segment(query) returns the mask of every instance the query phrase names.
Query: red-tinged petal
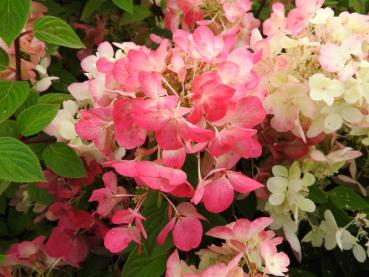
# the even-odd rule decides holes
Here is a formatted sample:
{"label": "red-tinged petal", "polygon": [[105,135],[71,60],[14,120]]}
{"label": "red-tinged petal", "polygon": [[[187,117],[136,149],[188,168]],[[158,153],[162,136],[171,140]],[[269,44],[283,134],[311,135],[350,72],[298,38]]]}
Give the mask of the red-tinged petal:
{"label": "red-tinged petal", "polygon": [[158,101],[150,99],[145,100],[140,98],[134,100],[132,109],[132,113],[131,115],[135,124],[146,130],[157,130],[164,127],[173,116],[173,112],[166,110],[158,110]]}
{"label": "red-tinged petal", "polygon": [[153,98],[157,98],[161,96],[166,95],[166,91],[163,87],[161,83],[161,78],[162,78],[160,74],[156,72],[147,72],[141,71],[138,76],[138,79],[140,83],[143,93],[148,97]]}
{"label": "red-tinged petal", "polygon": [[147,239],[147,234],[143,225],[142,220],[143,219],[144,219],[141,215],[137,215],[139,216],[136,216],[135,221],[136,226],[145,239]]}
{"label": "red-tinged petal", "polygon": [[214,213],[219,213],[224,211],[230,206],[233,201],[234,197],[234,189],[225,176],[223,176],[218,179],[214,180],[206,185],[205,190],[203,197],[204,204],[207,210]]}
{"label": "red-tinged petal", "polygon": [[61,228],[55,227],[52,231],[45,246],[45,249],[48,255],[52,257],[64,257],[68,255],[71,244],[70,238]]}
{"label": "red-tinged petal", "polygon": [[137,163],[136,161],[132,160],[120,160],[122,161],[113,162],[115,161],[110,162],[106,162],[102,164],[105,167],[112,167],[121,175],[128,177],[135,177],[138,175],[136,167]]}
{"label": "red-tinged petal", "polygon": [[214,136],[214,131],[212,130],[205,129],[195,125],[183,119],[177,121],[178,123],[178,129],[184,141],[192,141],[201,143],[210,141]]}
{"label": "red-tinged petal", "polygon": [[183,146],[180,142],[178,138],[178,131],[176,121],[173,119],[162,125],[161,128],[156,131],[155,134],[157,142],[160,147],[165,150],[175,150],[183,148]]}
{"label": "red-tinged petal", "polygon": [[119,145],[127,149],[132,149],[137,147],[141,145],[145,142],[146,136],[146,131],[135,124],[131,115],[132,111],[132,101],[125,99],[121,99],[114,103],[112,114],[114,125],[115,136]]}
{"label": "red-tinged petal", "polygon": [[116,61],[115,66],[113,70],[113,74],[114,78],[119,84],[124,85],[129,77],[128,60],[127,58],[123,58]]}
{"label": "red-tinged petal", "polygon": [[199,219],[206,219],[202,215],[198,213],[195,207],[195,206],[188,202],[181,202],[177,207],[178,212],[183,216],[196,218]]}
{"label": "red-tinged petal", "polygon": [[235,191],[242,193],[248,193],[250,192],[258,189],[264,187],[264,185],[251,178],[250,178],[239,172],[228,171],[227,173],[227,177],[229,181],[233,187]]}
{"label": "red-tinged petal", "polygon": [[240,127],[245,128],[252,128],[261,123],[266,117],[266,113],[262,104],[259,98],[253,96],[249,96],[244,98],[237,102],[236,109],[230,119],[233,124]]}
{"label": "red-tinged petal", "polygon": [[162,157],[163,165],[170,167],[181,169],[185,161],[186,157],[186,152],[185,148],[181,148],[177,150],[164,150],[162,154]]}
{"label": "red-tinged petal", "polygon": [[113,71],[115,64],[107,59],[108,58],[102,57],[98,59],[96,63],[97,70],[102,73],[109,73]]}
{"label": "red-tinged petal", "polygon": [[166,277],[180,277],[182,276],[181,271],[181,262],[177,250],[175,250],[169,257],[167,261],[166,268],[167,266]]}
{"label": "red-tinged petal", "polygon": [[206,180],[202,182],[201,182],[198,184],[194,194],[191,200],[191,202],[195,204],[196,206],[203,198],[204,193],[205,191],[205,186],[206,184],[211,182],[210,180]]}
{"label": "red-tinged petal", "polygon": [[222,51],[224,47],[223,41],[214,36],[214,33],[206,26],[201,26],[197,28],[196,28],[192,35],[196,50],[206,59],[210,59],[214,58],[219,55]]}
{"label": "red-tinged petal", "polygon": [[173,231],[173,242],[175,246],[179,249],[183,251],[189,251],[199,246],[201,242],[203,230],[201,223],[198,219],[190,217],[179,217]]}
{"label": "red-tinged petal", "polygon": [[108,172],[103,175],[103,180],[105,187],[109,189],[110,191],[115,192],[117,188],[117,180],[116,175],[112,172]]}
{"label": "red-tinged petal", "polygon": [[137,228],[133,227],[117,227],[109,230],[106,234],[104,238],[104,245],[110,252],[114,253],[118,253],[127,248],[130,242],[133,241],[140,245],[141,240],[140,235],[140,234]]}
{"label": "red-tinged petal", "polygon": [[194,95],[194,99],[198,99],[200,98],[203,91],[206,86],[212,83],[215,84],[220,84],[221,82],[221,80],[218,74],[214,72],[208,72],[197,76],[196,77],[192,83],[191,90],[192,91]]}
{"label": "red-tinged petal", "polygon": [[191,198],[194,194],[195,191],[191,184],[190,184],[187,182],[184,183],[180,185],[175,187],[173,190],[169,191],[170,194],[176,197],[183,198]]}
{"label": "red-tinged petal", "polygon": [[211,236],[216,238],[225,239],[223,240],[233,239],[233,233],[231,228],[227,226],[218,226],[209,230],[206,234],[209,236]]}
{"label": "red-tinged petal", "polygon": [[130,224],[133,222],[136,217],[136,216],[135,212],[130,209],[125,209],[127,210],[119,210],[115,212],[111,220],[113,224]]}
{"label": "red-tinged petal", "polygon": [[156,240],[158,245],[163,245],[166,239],[169,234],[173,229],[175,225],[176,221],[176,218],[172,218],[165,226],[161,231],[158,236]]}
{"label": "red-tinged petal", "polygon": [[129,67],[137,71],[145,71],[149,72],[152,71],[152,66],[149,60],[148,54],[146,53],[142,50],[137,50],[133,49],[129,51],[127,56],[129,60]]}
{"label": "red-tinged petal", "polygon": [[154,162],[146,161],[142,161],[137,163],[137,171],[139,176],[147,185],[156,189],[166,189],[183,184],[187,179],[186,173],[181,170],[163,166],[158,164]]}
{"label": "red-tinged petal", "polygon": [[256,134],[256,130],[252,129],[246,129],[235,127],[229,127],[222,130],[209,144],[209,151],[213,156],[217,157],[224,154],[232,149],[236,148],[238,144],[242,143],[242,141],[249,141],[251,137]]}

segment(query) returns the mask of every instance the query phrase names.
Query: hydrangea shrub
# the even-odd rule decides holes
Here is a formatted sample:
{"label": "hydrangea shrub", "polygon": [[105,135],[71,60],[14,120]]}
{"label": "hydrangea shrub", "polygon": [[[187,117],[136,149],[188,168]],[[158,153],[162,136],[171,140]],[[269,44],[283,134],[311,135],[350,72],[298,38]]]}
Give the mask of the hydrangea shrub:
{"label": "hydrangea shrub", "polygon": [[169,277],[300,276],[360,276],[367,274],[369,251],[368,189],[369,101],[369,17],[365,14],[369,5],[364,1],[340,1],[333,11],[332,1],[316,0],[277,1],[169,0],[159,4],[154,1],[90,0],[84,3],[56,1],[0,0],[0,232],[0,276],[165,276]]}

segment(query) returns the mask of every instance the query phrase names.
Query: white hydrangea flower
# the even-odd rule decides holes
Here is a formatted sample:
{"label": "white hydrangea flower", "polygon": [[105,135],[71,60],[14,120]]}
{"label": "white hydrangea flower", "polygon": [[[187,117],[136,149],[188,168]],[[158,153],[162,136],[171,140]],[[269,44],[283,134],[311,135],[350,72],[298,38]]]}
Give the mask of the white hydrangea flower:
{"label": "white hydrangea flower", "polygon": [[321,73],[317,73],[310,77],[309,81],[310,93],[310,97],[315,101],[324,101],[328,105],[333,105],[335,98],[340,97],[344,92],[344,88],[343,84],[339,81],[335,79],[331,79],[327,77]]}
{"label": "white hydrangea flower", "polygon": [[326,106],[322,108],[315,116],[311,125],[307,133],[307,137],[313,137],[317,135],[322,132],[329,134],[333,133],[342,128],[344,123],[351,125],[352,124],[357,124],[364,120],[364,116],[359,109],[351,106],[344,102],[342,103],[336,103],[331,106]]}
{"label": "white hydrangea flower", "polygon": [[[335,218],[330,210],[326,210],[324,213],[324,219],[319,226],[313,226],[313,229],[304,237],[302,241],[307,242],[311,242],[314,247],[320,247],[324,239],[324,246],[327,250],[331,250],[338,246],[341,251],[346,250],[352,250],[354,256],[358,262],[364,262],[366,259],[366,254],[364,248],[358,243],[358,239],[354,236],[346,229],[350,224],[342,228],[338,227]],[[369,256],[369,250],[368,253]]]}
{"label": "white hydrangea flower", "polygon": [[334,12],[331,8],[327,7],[328,8],[320,9],[318,10],[315,15],[311,20],[310,18],[310,22],[314,24],[326,24],[328,20],[329,20],[334,17]]}
{"label": "white hydrangea flower", "polygon": [[304,173],[302,179],[301,177],[302,173],[300,168],[298,162],[294,162],[289,169],[283,166],[277,166],[273,167],[273,171],[274,177],[269,178],[267,182],[267,187],[271,194],[269,197],[268,201],[271,205],[276,206],[282,205],[289,208],[294,215],[295,220],[298,221],[299,210],[306,212],[312,212],[316,209],[314,202],[307,198],[309,190],[308,187],[315,183],[315,177],[309,173]]}

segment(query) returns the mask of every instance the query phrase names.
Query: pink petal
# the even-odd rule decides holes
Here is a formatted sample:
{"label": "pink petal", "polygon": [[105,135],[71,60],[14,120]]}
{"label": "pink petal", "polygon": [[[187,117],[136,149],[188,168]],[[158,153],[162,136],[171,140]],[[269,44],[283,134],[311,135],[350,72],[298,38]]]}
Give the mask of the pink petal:
{"label": "pink petal", "polygon": [[265,186],[258,182],[253,179],[246,176],[240,172],[227,171],[227,177],[229,181],[234,188],[235,191],[242,193],[248,193],[250,192],[258,189],[263,187]]}
{"label": "pink petal", "polygon": [[227,177],[223,176],[218,179],[214,180],[206,185],[205,190],[203,197],[204,204],[206,209],[211,212],[216,213],[222,212],[228,208],[232,203],[234,198],[234,190],[232,186],[226,178]]}
{"label": "pink petal", "polygon": [[186,157],[186,150],[183,148],[181,148],[177,150],[164,150],[162,154],[162,156],[163,164],[166,166],[181,169],[185,161]]}
{"label": "pink petal", "polygon": [[169,256],[166,266],[167,268],[166,273],[166,277],[181,277],[181,264],[177,249]]}
{"label": "pink petal", "polygon": [[183,251],[189,251],[199,246],[201,242],[203,230],[201,223],[198,219],[190,217],[179,217],[173,231],[173,242],[175,246],[179,249]]}
{"label": "pink petal", "polygon": [[113,224],[131,224],[134,220],[136,216],[135,212],[130,209],[125,209],[127,210],[119,210],[115,212],[111,220]]}
{"label": "pink petal", "polygon": [[163,87],[161,83],[161,78],[162,78],[160,74],[156,72],[147,72],[141,71],[138,76],[138,79],[140,83],[143,92],[147,97],[156,98],[160,97],[161,96],[166,95],[166,91]]}
{"label": "pink petal", "polygon": [[158,236],[156,240],[157,244],[162,245],[164,244],[166,239],[169,234],[173,229],[175,225],[176,221],[176,218],[172,218],[165,226],[161,231]]}
{"label": "pink petal", "polygon": [[139,233],[139,231],[134,227],[117,227],[109,230],[106,234],[104,238],[104,245],[110,252],[114,253],[118,253],[127,248],[130,242],[134,241],[138,244],[140,244],[141,240]]}
{"label": "pink petal", "polygon": [[114,124],[115,136],[119,145],[127,149],[132,149],[137,147],[141,145],[145,142],[146,138],[146,131],[135,124],[131,115],[132,109],[132,102],[127,99],[121,99],[114,103],[112,114]]}
{"label": "pink petal", "polygon": [[107,162],[103,163],[103,166],[108,167],[112,167],[121,175],[128,177],[135,177],[138,175],[136,167],[137,163],[136,161],[132,160],[120,160],[122,161],[112,162]]}

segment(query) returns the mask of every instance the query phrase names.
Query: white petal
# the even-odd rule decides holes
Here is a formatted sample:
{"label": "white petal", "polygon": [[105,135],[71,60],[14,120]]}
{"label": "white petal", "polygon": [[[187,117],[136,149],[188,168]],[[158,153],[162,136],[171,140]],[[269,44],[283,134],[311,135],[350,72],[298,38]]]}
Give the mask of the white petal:
{"label": "white petal", "polygon": [[276,206],[282,204],[285,199],[285,194],[281,193],[274,193],[270,195],[268,200],[271,205],[275,205]]}
{"label": "white petal", "polygon": [[59,128],[60,135],[65,139],[70,140],[76,137],[77,135],[76,131],[75,130],[75,125],[70,121],[64,120],[60,122],[58,126]]}
{"label": "white petal", "polygon": [[277,165],[273,167],[272,170],[274,176],[287,177],[288,177],[288,171],[286,167],[285,166]]}
{"label": "white petal", "polygon": [[285,191],[288,185],[288,181],[286,178],[280,177],[272,177],[267,180],[267,187],[270,192],[275,193],[281,193]]}
{"label": "white petal", "polygon": [[308,212],[310,212],[310,213],[315,211],[316,207],[315,203],[311,200],[310,199],[301,197],[301,198],[298,199],[298,203],[297,203],[301,210]]}
{"label": "white petal", "polygon": [[289,178],[292,179],[300,179],[301,175],[301,172],[299,164],[296,160],[290,167],[289,170]]}
{"label": "white petal", "polygon": [[343,120],[341,115],[337,113],[332,113],[327,116],[324,121],[324,126],[326,130],[330,133],[331,133],[341,128],[343,123]]}
{"label": "white petal", "polygon": [[341,113],[345,121],[352,123],[357,123],[361,121],[362,121],[363,117],[362,113],[357,109],[350,107],[348,107],[341,111]]}
{"label": "white petal", "polygon": [[353,252],[354,256],[358,262],[362,263],[365,262],[366,258],[366,254],[364,249],[361,245],[357,244],[353,247]]}

